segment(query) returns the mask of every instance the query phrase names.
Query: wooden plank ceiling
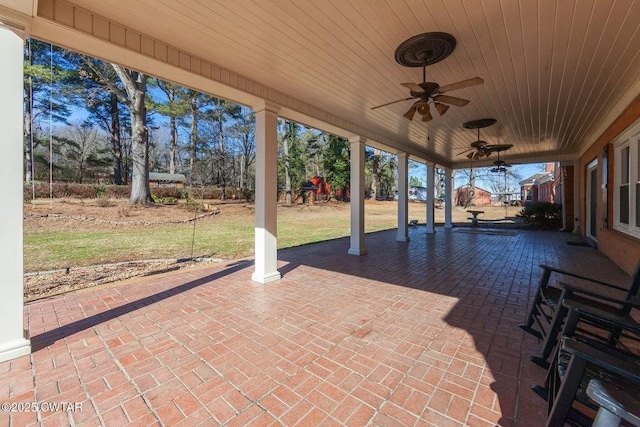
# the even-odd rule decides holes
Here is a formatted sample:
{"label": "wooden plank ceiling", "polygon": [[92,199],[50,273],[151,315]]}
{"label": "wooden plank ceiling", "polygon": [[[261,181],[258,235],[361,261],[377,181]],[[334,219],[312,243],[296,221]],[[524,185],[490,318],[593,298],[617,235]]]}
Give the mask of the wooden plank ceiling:
{"label": "wooden plank ceiling", "polygon": [[[504,157],[514,161],[534,161],[576,158],[624,108],[640,89],[640,0],[484,0],[480,1],[438,0],[113,0],[106,2],[71,0],[74,4],[212,62],[394,140],[448,161],[453,166],[463,167],[470,163],[460,152],[476,139],[476,132],[461,128],[462,122],[487,117],[497,118],[497,124],[481,131],[481,138],[492,144],[510,143],[515,146]],[[396,46],[413,35],[435,31],[450,33],[458,40],[455,51],[441,62],[427,67],[427,80],[444,85],[480,75],[485,84],[449,93],[472,101],[467,107],[453,107],[441,118],[436,113],[428,124],[415,119],[412,123],[402,116],[413,101],[407,101],[371,111],[372,106],[409,96],[401,82],[421,82],[422,69],[402,67],[393,59]]]}

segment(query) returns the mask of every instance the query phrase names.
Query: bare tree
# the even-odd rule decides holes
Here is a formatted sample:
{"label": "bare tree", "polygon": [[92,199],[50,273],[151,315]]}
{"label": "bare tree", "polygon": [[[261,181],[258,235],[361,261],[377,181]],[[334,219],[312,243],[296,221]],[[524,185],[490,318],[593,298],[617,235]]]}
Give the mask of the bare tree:
{"label": "bare tree", "polygon": [[93,127],[90,123],[86,122],[81,124],[75,124],[69,127],[64,130],[65,138],[69,141],[67,149],[67,159],[74,162],[77,170],[76,181],[82,184],[84,179],[88,161],[96,154],[100,140],[97,128]]}
{"label": "bare tree", "polygon": [[250,185],[250,167],[254,164],[256,155],[255,130],[255,114],[250,110],[247,112],[243,111],[242,115],[230,129],[230,133],[238,154],[240,166],[239,187],[242,195],[247,198],[247,191]]}
{"label": "bare tree", "polygon": [[[163,91],[167,98],[166,102],[159,102],[151,101],[152,108],[162,115],[169,117],[169,144],[168,149],[169,173],[176,173],[176,162],[178,142],[178,131],[177,122],[191,110],[193,99],[189,99],[185,88],[172,83],[163,81],[159,79],[152,80],[156,86]],[[192,123],[197,129],[197,121]]]}

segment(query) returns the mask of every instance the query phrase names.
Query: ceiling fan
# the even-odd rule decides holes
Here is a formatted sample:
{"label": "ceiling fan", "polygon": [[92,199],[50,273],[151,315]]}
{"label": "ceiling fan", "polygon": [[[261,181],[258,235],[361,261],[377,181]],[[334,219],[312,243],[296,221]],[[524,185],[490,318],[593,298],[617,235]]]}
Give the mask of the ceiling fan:
{"label": "ceiling fan", "polygon": [[496,119],[489,118],[466,122],[462,126],[467,129],[477,129],[477,140],[472,143],[469,148],[459,153],[458,156],[466,153],[466,157],[471,160],[476,160],[483,157],[489,157],[494,152],[498,152],[505,151],[512,148],[513,144],[488,144],[487,142],[480,139],[480,129],[486,127],[490,126],[496,123]]}
{"label": "ceiling fan", "polygon": [[402,83],[409,91],[411,96],[372,107],[371,110],[409,100],[417,99],[403,116],[412,121],[416,113],[422,116],[422,121],[429,122],[432,118],[429,104],[433,104],[440,116],[444,115],[451,105],[461,107],[465,106],[471,101],[464,99],[443,94],[448,92],[485,83],[482,78],[476,77],[443,86],[437,83],[426,81],[426,66],[440,61],[448,56],[456,46],[456,39],[448,33],[432,32],[415,36],[403,42],[396,50],[395,55],[396,61],[402,65],[413,67],[423,67],[423,83]]}
{"label": "ceiling fan", "polygon": [[[502,172],[506,173],[508,170],[508,168],[512,167],[512,165],[507,163],[507,162],[497,159],[499,160],[494,161],[493,163],[495,166],[489,170],[493,173],[502,173]],[[498,155],[499,157],[499,153],[498,151]]]}

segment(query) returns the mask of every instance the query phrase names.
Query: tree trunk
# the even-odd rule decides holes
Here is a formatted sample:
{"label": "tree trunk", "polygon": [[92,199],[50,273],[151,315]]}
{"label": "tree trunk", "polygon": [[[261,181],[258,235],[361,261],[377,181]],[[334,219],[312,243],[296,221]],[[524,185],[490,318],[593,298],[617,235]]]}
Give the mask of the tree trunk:
{"label": "tree trunk", "polygon": [[221,200],[226,200],[226,188],[225,171],[226,165],[225,156],[223,119],[223,107],[222,102],[218,101],[218,104],[220,109],[217,120],[219,129],[218,130],[218,173],[221,189]]}
{"label": "tree trunk", "polygon": [[114,182],[117,186],[123,184],[122,175],[122,147],[121,134],[120,121],[117,96],[112,93],[110,97],[111,136],[110,137],[111,143],[113,159]]}
{"label": "tree trunk", "polygon": [[145,105],[146,87],[147,75],[133,71],[127,70],[120,66],[113,64],[112,65],[125,87],[127,94],[131,120],[131,146],[132,168],[132,183],[131,192],[129,200],[129,205],[148,205],[152,203],[149,182],[148,134],[146,124],[146,109]]}
{"label": "tree trunk", "polygon": [[[25,102],[24,125],[24,134],[25,156],[25,182],[30,183],[33,178],[32,174],[33,170],[33,154],[32,150],[33,146],[32,141],[33,136],[32,133],[32,111],[31,92],[30,87],[27,87],[25,91]],[[30,86],[31,79],[29,78],[29,82],[28,86]]]}
{"label": "tree trunk", "polygon": [[79,165],[79,172],[78,183],[81,184],[83,183],[84,173],[84,158],[80,160]]}
{"label": "tree trunk", "polygon": [[380,150],[374,148],[374,153],[372,165],[372,171],[371,194],[371,198],[376,201],[380,185]]}
{"label": "tree trunk", "polygon": [[292,203],[291,184],[291,174],[289,154],[289,140],[292,136],[293,126],[293,122],[287,122],[290,128],[283,139],[283,146],[285,165],[285,201],[288,206]]}
{"label": "tree trunk", "polygon": [[194,167],[196,159],[197,140],[198,124],[198,108],[196,98],[194,95],[191,99],[190,108],[191,106],[191,116],[190,139],[190,167],[192,176],[194,172]]}
{"label": "tree trunk", "polygon": [[244,164],[245,160],[244,159],[244,155],[241,155],[240,162],[240,166],[239,183],[239,187],[241,192],[245,191],[244,190]]}
{"label": "tree trunk", "polygon": [[[175,174],[175,161],[177,145],[177,133],[176,118],[173,114],[170,117],[170,132],[169,155],[169,171],[171,174]],[[167,91],[167,95],[169,100],[170,105],[173,105],[175,101],[175,91],[173,87],[169,87]]]}
{"label": "tree trunk", "polygon": [[475,178],[476,178],[475,171],[474,169],[471,169],[470,173],[470,177],[469,192],[467,200],[468,205],[466,206],[475,206],[475,189],[476,191]]}
{"label": "tree trunk", "polygon": [[137,102],[137,108],[131,110],[132,144],[132,187],[129,202],[130,205],[146,205],[151,204],[149,181],[148,141],[145,121],[143,118],[146,112],[143,101],[141,105]]}
{"label": "tree trunk", "polygon": [[[33,146],[32,141],[33,136],[32,133],[32,118],[33,114],[32,91],[32,87],[33,81],[31,75],[25,80],[24,115],[24,123],[23,130],[25,150],[25,182],[30,183],[33,178],[33,154],[32,150]],[[28,50],[27,53],[29,63],[32,64],[32,56],[29,42],[26,45]]]}

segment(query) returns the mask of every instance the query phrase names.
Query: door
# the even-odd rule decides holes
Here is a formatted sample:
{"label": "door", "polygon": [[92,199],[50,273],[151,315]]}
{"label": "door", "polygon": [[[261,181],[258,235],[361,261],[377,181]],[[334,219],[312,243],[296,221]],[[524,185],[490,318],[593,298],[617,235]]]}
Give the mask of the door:
{"label": "door", "polygon": [[586,224],[586,236],[597,242],[597,206],[598,192],[597,169],[597,159],[587,165],[587,204],[586,208],[587,213]]}

